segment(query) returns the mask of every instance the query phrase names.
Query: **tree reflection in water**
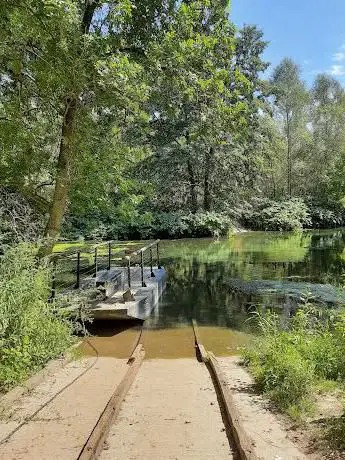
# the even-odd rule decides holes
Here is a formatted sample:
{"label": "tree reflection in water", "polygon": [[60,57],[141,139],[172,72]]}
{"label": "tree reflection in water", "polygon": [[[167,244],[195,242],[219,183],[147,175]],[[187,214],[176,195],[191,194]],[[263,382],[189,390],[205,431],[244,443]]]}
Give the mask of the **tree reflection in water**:
{"label": "tree reflection in water", "polygon": [[[345,268],[345,230],[329,230],[298,233],[250,232],[236,235],[228,239],[218,240],[203,239],[167,241],[162,243],[162,263],[168,271],[168,286],[160,306],[148,323],[147,328],[163,328],[187,325],[192,317],[201,325],[224,327],[242,330],[251,329],[251,323],[247,321],[250,312],[254,309],[275,308],[284,315],[289,315],[296,309],[301,297],[310,292],[319,303],[328,304],[342,298],[336,288],[342,285]],[[332,286],[319,286],[328,284]]]}

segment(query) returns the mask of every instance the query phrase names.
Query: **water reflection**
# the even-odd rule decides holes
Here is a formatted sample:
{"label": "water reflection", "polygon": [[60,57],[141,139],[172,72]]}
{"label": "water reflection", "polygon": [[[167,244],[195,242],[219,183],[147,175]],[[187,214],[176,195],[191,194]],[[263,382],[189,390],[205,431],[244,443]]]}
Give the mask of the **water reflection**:
{"label": "water reflection", "polygon": [[146,327],[150,328],[173,327],[186,324],[193,318],[205,326],[225,327],[246,330],[250,328],[246,320],[254,305],[264,308],[269,305],[279,308],[282,313],[288,315],[295,309],[300,297],[309,293],[315,297],[318,302],[326,304],[345,300],[336,287],[342,284],[345,271],[345,230],[298,233],[244,233],[225,240],[185,240],[164,242],[162,249],[163,262],[168,271],[168,286],[159,310],[148,322]]}

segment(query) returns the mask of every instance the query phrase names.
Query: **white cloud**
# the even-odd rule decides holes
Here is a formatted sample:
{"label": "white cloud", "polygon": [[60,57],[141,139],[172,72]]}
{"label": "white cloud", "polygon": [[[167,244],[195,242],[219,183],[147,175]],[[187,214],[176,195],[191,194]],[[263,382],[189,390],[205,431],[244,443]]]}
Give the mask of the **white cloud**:
{"label": "white cloud", "polygon": [[344,61],[345,59],[345,51],[341,51],[336,53],[333,55],[333,61],[340,62]]}
{"label": "white cloud", "polygon": [[334,76],[345,76],[345,66],[343,65],[332,65],[331,69],[330,69],[329,73]]}
{"label": "white cloud", "polygon": [[336,53],[333,54],[332,60],[336,62],[341,62],[345,61],[345,44],[343,44]]}

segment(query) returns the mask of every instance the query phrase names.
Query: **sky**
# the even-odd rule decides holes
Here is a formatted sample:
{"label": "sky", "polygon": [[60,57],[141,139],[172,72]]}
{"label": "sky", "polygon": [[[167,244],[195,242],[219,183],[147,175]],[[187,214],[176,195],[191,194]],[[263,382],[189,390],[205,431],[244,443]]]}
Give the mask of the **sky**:
{"label": "sky", "polygon": [[345,85],[345,0],[231,0],[231,19],[239,28],[245,24],[256,24],[264,33],[265,40],[270,42],[264,55],[265,59],[271,63],[268,73],[285,57],[290,57],[301,66],[302,77],[310,87],[318,73],[326,72],[332,75]]}

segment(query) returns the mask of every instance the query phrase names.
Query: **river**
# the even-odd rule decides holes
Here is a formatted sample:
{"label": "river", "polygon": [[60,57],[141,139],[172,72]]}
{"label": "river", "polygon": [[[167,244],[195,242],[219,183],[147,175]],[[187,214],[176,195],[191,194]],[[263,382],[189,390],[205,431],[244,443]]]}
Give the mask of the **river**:
{"label": "river", "polygon": [[226,239],[193,239],[166,241],[161,242],[161,261],[168,273],[167,287],[159,306],[145,322],[143,337],[149,357],[168,357],[189,356],[193,349],[190,331],[191,319],[197,320],[204,345],[219,355],[238,353],[240,347],[247,342],[249,333],[255,329],[252,312],[256,310],[274,309],[282,315],[291,315],[301,303],[312,300],[324,308],[332,307],[345,302],[345,295],[339,287],[344,283],[345,267],[345,229],[308,231],[302,233],[247,232],[234,235]]}

